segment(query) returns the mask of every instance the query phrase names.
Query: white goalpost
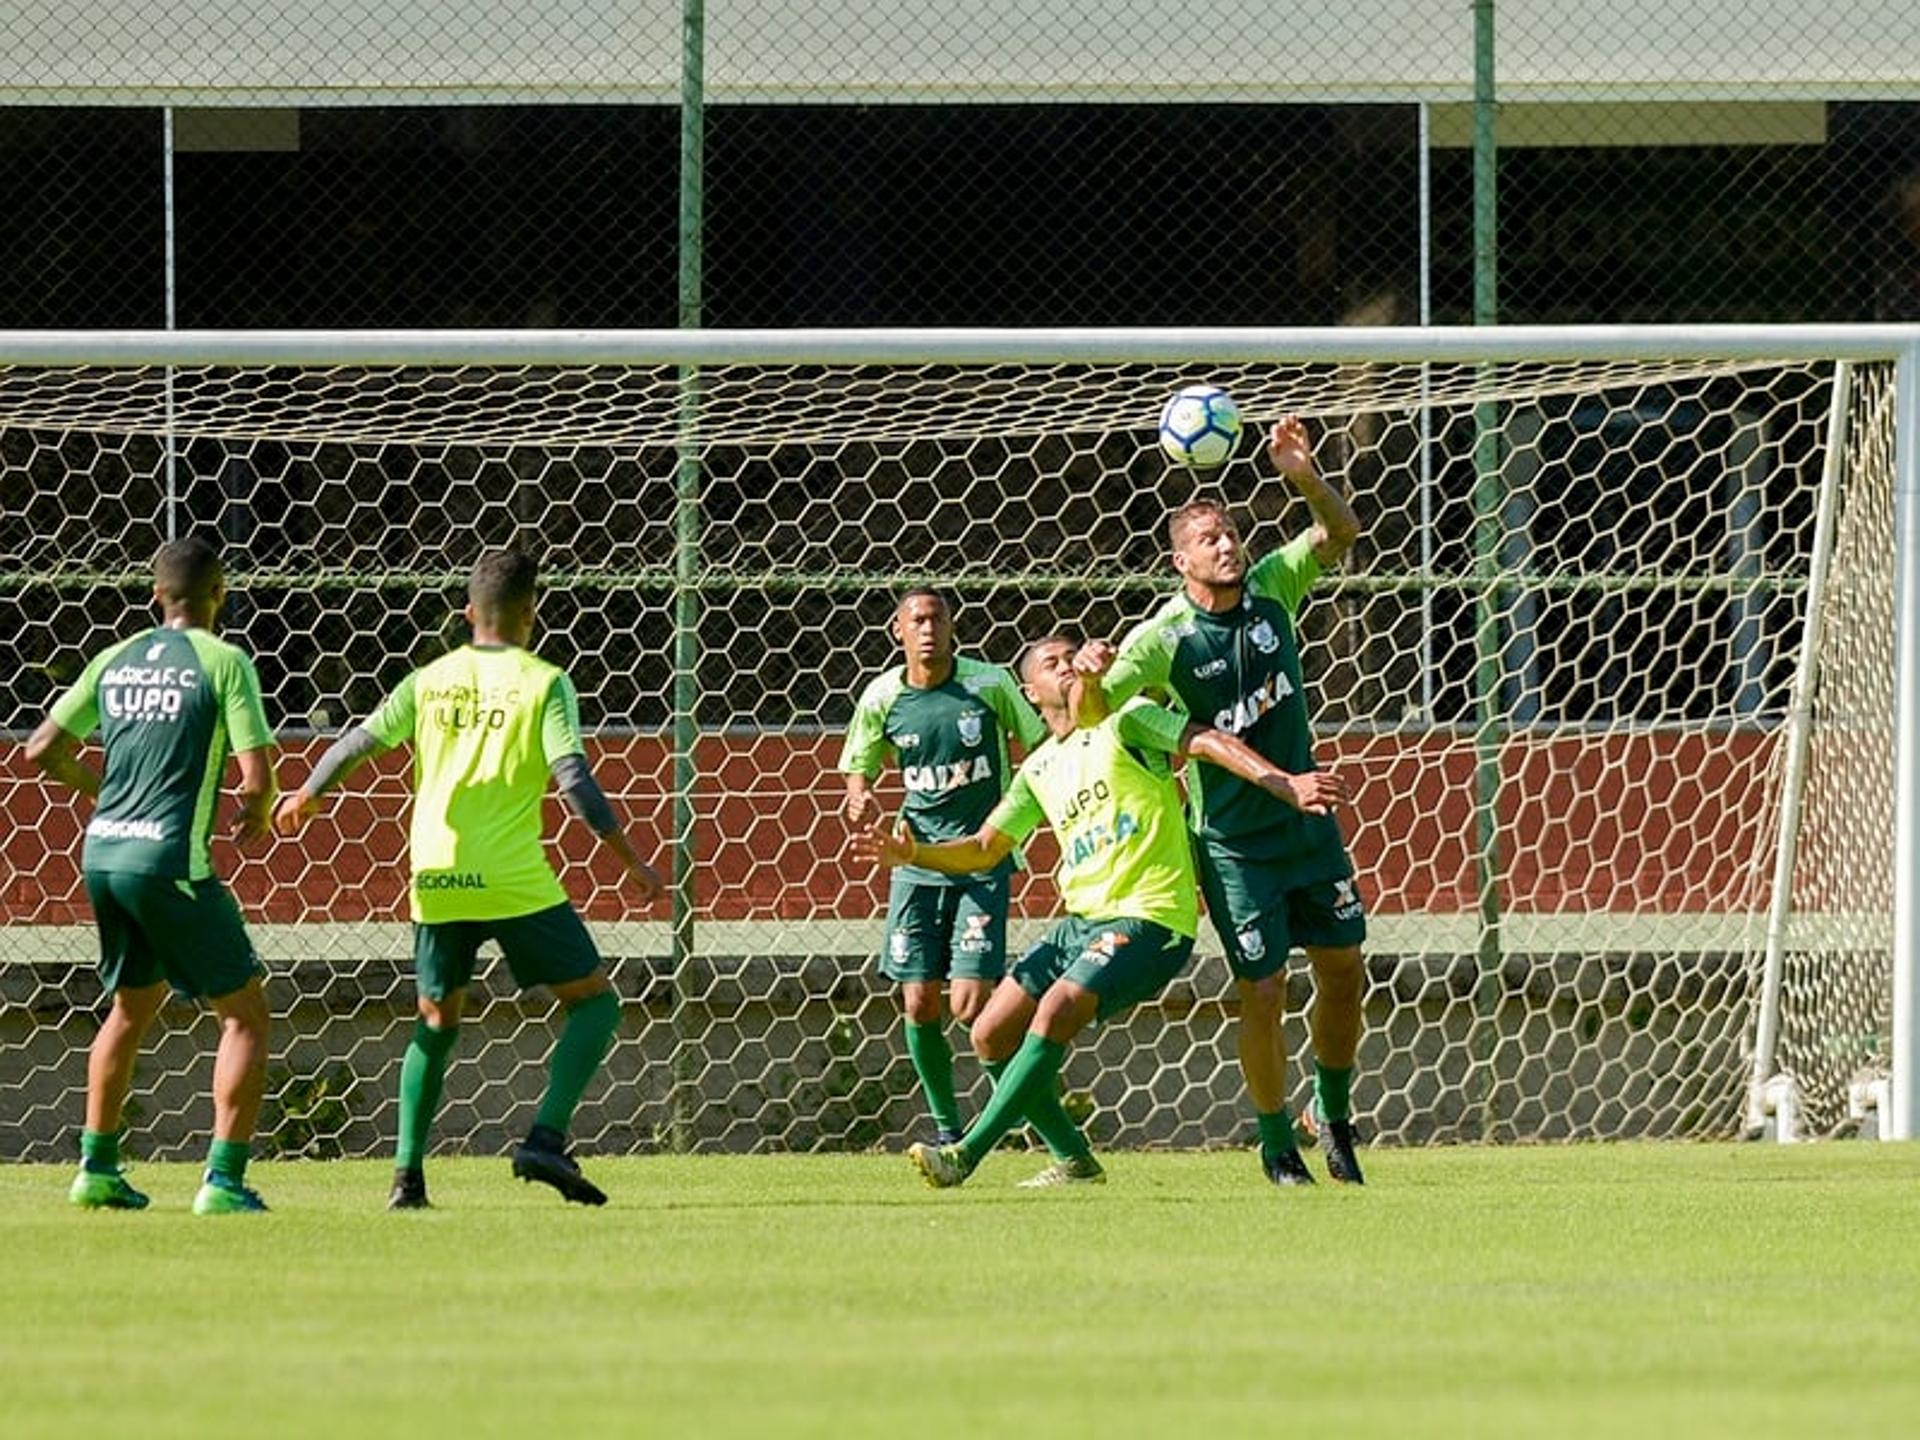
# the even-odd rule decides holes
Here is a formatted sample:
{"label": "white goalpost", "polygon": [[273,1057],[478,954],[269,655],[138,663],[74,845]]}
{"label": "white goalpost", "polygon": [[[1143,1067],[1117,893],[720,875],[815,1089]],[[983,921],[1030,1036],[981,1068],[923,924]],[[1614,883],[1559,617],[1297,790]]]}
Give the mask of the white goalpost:
{"label": "white goalpost", "polygon": [[[555,861],[611,960],[627,1012],[605,1087],[583,1105],[575,1133],[597,1148],[827,1149],[893,1144],[917,1114],[892,993],[874,973],[881,891],[843,856],[833,763],[855,691],[891,654],[882,622],[899,587],[933,582],[956,595],[962,649],[1003,663],[1045,629],[1115,637],[1169,591],[1164,516],[1198,492],[1226,498],[1264,549],[1307,523],[1253,440],[1215,476],[1170,468],[1153,442],[1160,402],[1194,380],[1226,387],[1255,431],[1298,412],[1367,526],[1355,555],[1312,589],[1299,625],[1320,761],[1349,771],[1359,795],[1346,824],[1369,911],[1367,1025],[1355,1095],[1364,1134],[1385,1143],[1861,1133],[1914,1138],[1920,705],[1920,327],[1886,325],[1284,330],[0,333],[0,585],[15,616],[8,730],[21,736],[92,652],[142,623],[152,549],[175,532],[218,539],[234,596],[225,630],[257,657],[290,780],[409,667],[449,643],[465,570],[485,546],[524,543],[543,557],[540,649],[575,675],[600,776],[674,877],[670,912],[630,914],[580,838],[558,828]],[[399,1060],[411,1022],[399,768],[360,776],[304,846],[217,852],[266,962],[279,1026],[267,1148],[312,1155],[377,1153],[391,1137]],[[74,804],[24,771],[16,750],[4,786],[11,876],[0,896],[0,1157],[65,1156],[97,1002]],[[1166,995],[1075,1052],[1065,1080],[1103,1144],[1200,1147],[1245,1141],[1231,982],[1204,925],[1194,967]],[[483,974],[471,1034],[448,1079],[446,1145],[498,1150],[538,1086],[545,1007]],[[186,1153],[206,1020],[169,1007],[135,1124],[150,1154]],[[1052,913],[1045,849],[1016,893],[1016,944]],[[1295,974],[1288,1039],[1305,1056],[1306,976]]]}

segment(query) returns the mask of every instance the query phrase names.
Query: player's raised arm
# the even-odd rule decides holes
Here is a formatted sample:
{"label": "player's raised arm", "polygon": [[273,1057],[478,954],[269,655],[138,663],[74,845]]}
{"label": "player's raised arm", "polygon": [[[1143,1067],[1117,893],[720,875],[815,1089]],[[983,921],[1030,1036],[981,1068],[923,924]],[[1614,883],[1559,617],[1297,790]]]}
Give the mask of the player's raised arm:
{"label": "player's raised arm", "polygon": [[1323,567],[1333,565],[1349,551],[1361,532],[1360,520],[1343,494],[1328,480],[1320,475],[1313,462],[1311,441],[1303,422],[1297,416],[1287,415],[1275,423],[1269,435],[1268,448],[1269,459],[1307,503],[1316,523],[1311,542],[1315,557]]}
{"label": "player's raised arm", "polygon": [[1335,805],[1351,801],[1351,792],[1343,779],[1332,772],[1317,770],[1294,774],[1281,770],[1235,736],[1207,725],[1189,725],[1182,737],[1182,753],[1221,767],[1256,785],[1302,813],[1318,815],[1330,814]]}
{"label": "player's raised arm", "polygon": [[1075,726],[1089,726],[1095,724],[1109,712],[1115,702],[1107,690],[1106,679],[1116,657],[1116,649],[1110,642],[1100,639],[1085,641],[1074,654],[1071,663],[1077,682],[1071,692]]}
{"label": "player's raised arm", "polygon": [[1106,695],[1097,677],[1080,672],[1076,669],[1066,688],[1065,697],[1076,728],[1091,728],[1106,718],[1111,709]]}

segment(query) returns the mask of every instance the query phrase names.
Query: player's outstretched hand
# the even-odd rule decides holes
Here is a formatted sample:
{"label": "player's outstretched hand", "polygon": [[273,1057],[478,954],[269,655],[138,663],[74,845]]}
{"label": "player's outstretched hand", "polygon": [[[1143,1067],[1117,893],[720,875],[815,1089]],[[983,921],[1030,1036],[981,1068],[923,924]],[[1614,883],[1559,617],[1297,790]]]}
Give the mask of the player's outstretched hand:
{"label": "player's outstretched hand", "polygon": [[637,903],[643,908],[651,906],[664,897],[667,888],[658,873],[651,865],[637,859],[626,867],[628,878],[637,893]]}
{"label": "player's outstretched hand", "polygon": [[297,834],[314,811],[316,801],[303,787],[282,794],[272,813],[270,825],[273,832],[290,837]]}
{"label": "player's outstretched hand", "polygon": [[1349,803],[1352,797],[1350,789],[1341,777],[1329,771],[1314,771],[1297,774],[1273,771],[1262,781],[1263,788],[1303,813],[1314,815],[1330,814],[1336,805]]}
{"label": "player's outstretched hand", "polygon": [[1274,424],[1269,435],[1268,446],[1269,456],[1276,468],[1290,479],[1309,477],[1314,473],[1313,468],[1311,440],[1304,423],[1298,416],[1286,415]]}
{"label": "player's outstretched hand", "polygon": [[1116,654],[1115,646],[1105,640],[1086,640],[1072,658],[1072,667],[1076,673],[1096,677],[1103,676],[1111,666]]}
{"label": "player's outstretched hand", "polygon": [[913,841],[909,835],[876,824],[851,831],[848,851],[855,859],[869,865],[891,867],[909,863],[913,850]]}
{"label": "player's outstretched hand", "polygon": [[243,805],[234,827],[235,836],[242,845],[246,845],[267,840],[273,833],[273,816],[264,808],[256,810]]}

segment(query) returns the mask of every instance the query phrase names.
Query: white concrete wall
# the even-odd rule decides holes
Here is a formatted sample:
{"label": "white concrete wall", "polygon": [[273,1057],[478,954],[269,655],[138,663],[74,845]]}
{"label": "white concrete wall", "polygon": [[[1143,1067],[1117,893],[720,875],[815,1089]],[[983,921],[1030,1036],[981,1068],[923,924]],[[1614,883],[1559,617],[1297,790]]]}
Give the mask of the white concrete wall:
{"label": "white concrete wall", "polygon": [[[1341,4],[1219,0],[1184,7],[1122,0],[709,0],[707,88],[714,101],[838,102],[1216,100],[1461,102],[1472,94],[1472,13],[1468,0],[1345,0]],[[408,103],[670,101],[678,94],[681,21],[679,0],[553,0],[515,7],[483,0],[16,0],[0,9],[0,104],[302,105]],[[1920,8],[1900,0],[1855,0],[1833,7],[1781,0],[1499,0],[1499,89],[1508,102],[1920,98]]]}

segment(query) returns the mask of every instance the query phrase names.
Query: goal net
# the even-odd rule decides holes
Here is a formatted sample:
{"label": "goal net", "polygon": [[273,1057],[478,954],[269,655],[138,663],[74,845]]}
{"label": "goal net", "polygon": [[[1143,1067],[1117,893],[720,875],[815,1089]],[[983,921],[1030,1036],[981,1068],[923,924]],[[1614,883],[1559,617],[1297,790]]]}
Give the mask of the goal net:
{"label": "goal net", "polygon": [[[26,733],[94,651],[149,622],[151,554],[175,533],[218,540],[232,591],[222,628],[256,657],[288,784],[409,669],[457,643],[465,573],[483,547],[518,543],[543,559],[538,649],[575,678],[597,775],[673,885],[672,905],[635,913],[583,828],[551,808],[552,853],[609,960],[627,1012],[606,1075],[580,1110],[575,1137],[590,1148],[831,1149],[891,1145],[924,1127],[893,990],[875,971],[884,888],[845,856],[835,764],[855,693],[896,655],[885,624],[902,586],[931,582],[955,596],[962,653],[1010,664],[1025,640],[1054,629],[1115,638],[1172,589],[1165,516],[1200,492],[1228,499],[1257,550],[1299,533],[1310,517],[1260,452],[1263,427],[1298,412],[1366,527],[1353,556],[1314,586],[1299,620],[1318,754],[1358,791],[1346,825],[1368,911],[1366,1019],[1355,1098],[1363,1134],[1393,1143],[1734,1135],[1776,1117],[1784,1094],[1801,1134],[1840,1127],[1889,1068],[1892,992],[1894,363],[1779,349],[1786,357],[1621,355],[1554,343],[1534,358],[1422,358],[1408,332],[1101,332],[969,335],[66,336],[0,338],[0,476],[12,733]],[[297,844],[215,849],[266,963],[277,1026],[263,1146],[270,1154],[383,1154],[414,1009],[405,908],[404,755],[356,775]],[[0,779],[8,819],[0,932],[0,1155],[48,1160],[70,1154],[101,997],[79,864],[82,806],[28,772],[13,746]],[[1236,1000],[1215,936],[1204,925],[1194,964],[1160,999],[1087,1036],[1066,1068],[1069,1097],[1105,1146],[1222,1146],[1252,1137],[1235,1054]],[[497,1151],[527,1123],[553,1033],[548,1004],[490,961],[477,981],[437,1133],[442,1147]],[[204,1131],[212,1020],[170,1004],[135,1082],[134,1144],[149,1156],[187,1155]],[[1235,461],[1206,478],[1168,466],[1152,442],[1160,401],[1196,379],[1227,387],[1250,423]],[[1055,912],[1045,841],[1015,891],[1015,948]],[[1305,967],[1295,962],[1288,1030],[1300,1102],[1309,1080]],[[987,1089],[956,1030],[959,1076],[977,1108]]]}

